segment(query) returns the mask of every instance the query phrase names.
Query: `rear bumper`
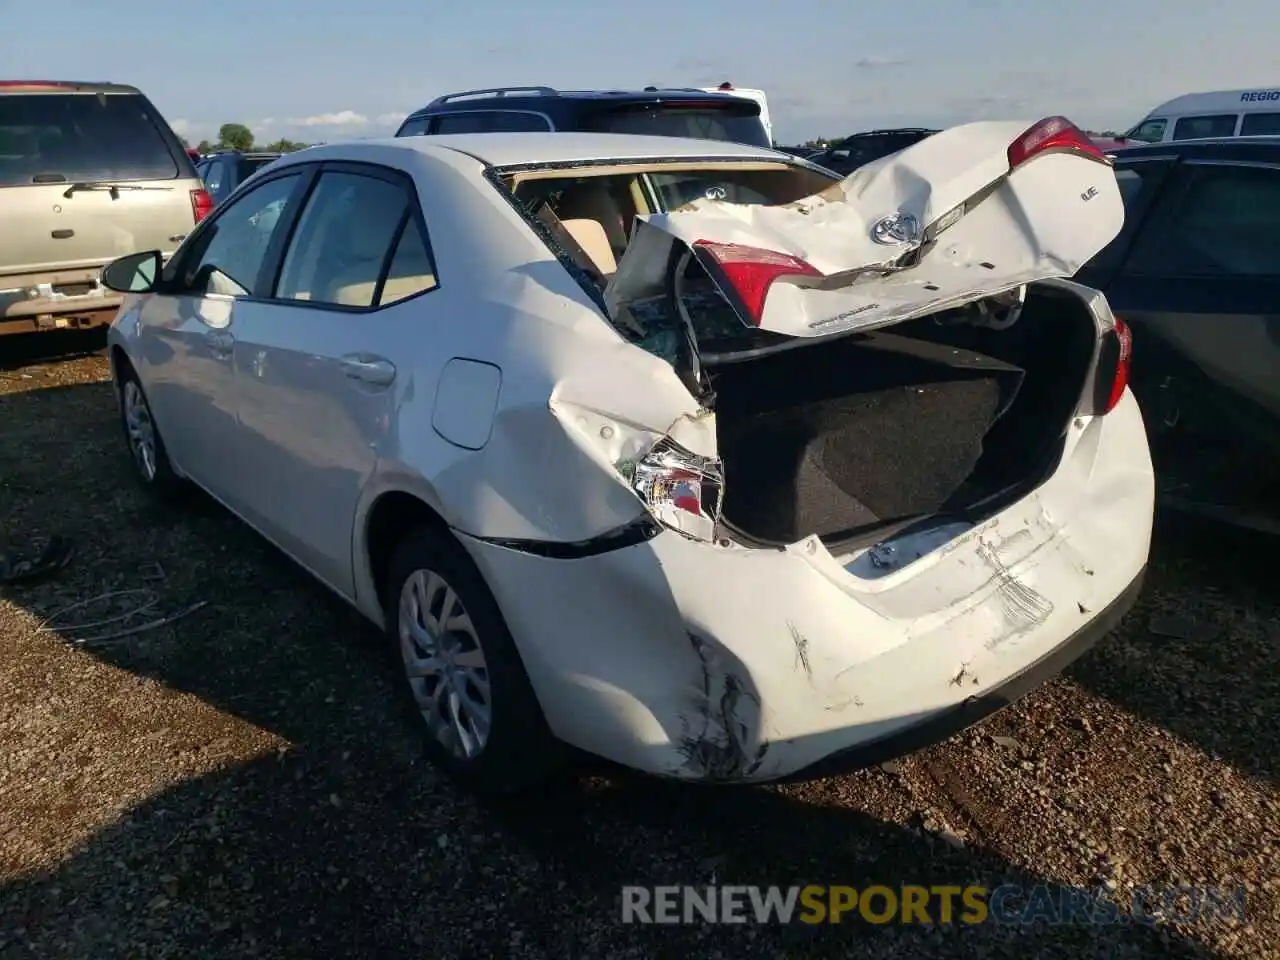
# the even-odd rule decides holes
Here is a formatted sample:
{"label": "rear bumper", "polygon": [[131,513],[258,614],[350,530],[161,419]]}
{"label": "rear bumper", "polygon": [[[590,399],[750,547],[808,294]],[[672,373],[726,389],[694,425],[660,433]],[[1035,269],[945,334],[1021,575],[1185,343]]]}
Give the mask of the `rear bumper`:
{"label": "rear bumper", "polygon": [[1145,567],[1123,592],[1093,620],[1062,644],[1021,672],[980,696],[970,697],[957,706],[896,734],[837,752],[780,780],[799,781],[838,775],[882,763],[941,742],[1003,709],[1053,678],[1090,650],[1119,624],[1141,594],[1146,572]]}
{"label": "rear bumper", "polygon": [[1131,393],[1110,414],[1074,425],[1062,465],[1041,488],[914,563],[875,579],[858,576],[851,557],[834,557],[812,538],[779,551],[721,547],[665,533],[641,544],[574,561],[549,558],[461,537],[497,597],[553,733],[574,746],[630,767],[675,778],[720,782],[777,781],[859,766],[936,741],[1003,706],[1080,655],[1132,605],[1148,560],[1155,487],[1141,417]]}
{"label": "rear bumper", "polygon": [[102,264],[48,273],[0,276],[0,335],[59,329],[79,329],[110,324],[124,296],[101,285]]}

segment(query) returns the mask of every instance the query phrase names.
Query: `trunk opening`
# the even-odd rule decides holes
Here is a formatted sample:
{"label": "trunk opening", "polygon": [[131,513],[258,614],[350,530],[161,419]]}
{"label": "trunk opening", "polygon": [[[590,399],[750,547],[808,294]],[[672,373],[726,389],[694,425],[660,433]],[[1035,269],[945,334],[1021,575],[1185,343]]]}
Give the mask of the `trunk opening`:
{"label": "trunk opening", "polygon": [[1040,484],[1058,464],[1068,428],[1095,360],[1098,328],[1088,305],[1066,290],[1032,285],[1020,318],[1005,331],[951,322],[964,312],[925,318],[707,370],[714,392],[720,455],[726,476],[722,521],[744,543],[782,546],[816,534],[829,546],[844,548],[875,540],[931,516],[977,520]]}

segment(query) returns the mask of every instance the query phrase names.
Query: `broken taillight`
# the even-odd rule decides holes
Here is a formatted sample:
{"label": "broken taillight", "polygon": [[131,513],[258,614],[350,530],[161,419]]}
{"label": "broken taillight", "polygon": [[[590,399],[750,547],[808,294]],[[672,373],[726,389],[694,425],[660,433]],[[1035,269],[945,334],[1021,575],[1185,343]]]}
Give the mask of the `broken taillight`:
{"label": "broken taillight", "polygon": [[1014,169],[1036,156],[1049,152],[1071,152],[1105,163],[1110,162],[1102,150],[1081,130],[1065,117],[1055,116],[1041,120],[1026,131],[1008,148],[1007,155],[1010,168]]}
{"label": "broken taillight", "polygon": [[773,282],[783,276],[823,277],[822,273],[803,259],[785,253],[744,245],[703,240],[693,243],[693,249],[704,268],[717,281],[722,281],[722,290],[726,284],[738,300],[745,316],[754,327],[760,325],[766,297]]}
{"label": "broken taillight", "polygon": [[1132,350],[1132,331],[1121,319],[1116,318],[1114,329],[1106,334],[1103,341],[1095,378],[1094,412],[1099,415],[1107,414],[1116,407],[1122,398],[1129,381],[1129,373]]}
{"label": "broken taillight", "polygon": [[638,459],[619,465],[619,469],[650,512],[661,524],[688,537],[707,542],[713,541],[720,514],[723,495],[723,473],[720,460],[693,454],[667,436],[654,444],[646,454]]}

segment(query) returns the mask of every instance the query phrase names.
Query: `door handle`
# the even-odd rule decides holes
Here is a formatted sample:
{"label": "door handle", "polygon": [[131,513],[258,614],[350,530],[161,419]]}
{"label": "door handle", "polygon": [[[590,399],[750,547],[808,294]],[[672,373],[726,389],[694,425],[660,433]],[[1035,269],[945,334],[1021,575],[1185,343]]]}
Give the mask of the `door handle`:
{"label": "door handle", "polygon": [[231,334],[223,331],[210,331],[205,334],[205,341],[214,354],[220,357],[229,357],[233,351],[234,339]]}
{"label": "door handle", "polygon": [[388,386],[394,381],[396,374],[395,366],[389,361],[381,358],[374,358],[362,356],[348,356],[341,359],[341,365],[344,375],[349,378],[378,386]]}

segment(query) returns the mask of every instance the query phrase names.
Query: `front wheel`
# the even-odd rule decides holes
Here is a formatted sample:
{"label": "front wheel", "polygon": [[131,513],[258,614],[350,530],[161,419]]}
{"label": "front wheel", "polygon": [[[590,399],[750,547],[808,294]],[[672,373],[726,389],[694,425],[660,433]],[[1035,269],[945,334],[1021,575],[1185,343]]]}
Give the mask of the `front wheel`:
{"label": "front wheel", "polygon": [[390,564],[385,603],[386,630],[411,708],[423,732],[426,754],[434,764],[481,794],[508,794],[545,781],[562,767],[565,752],[550,732],[516,648],[496,602],[475,565],[459,543],[443,531],[422,528],[410,534],[396,551]]}
{"label": "front wheel", "polygon": [[122,372],[120,383],[120,410],[122,426],[137,480],[147,491],[161,500],[170,501],[177,500],[187,487],[173,470],[166,449],[142,386],[132,370]]}

